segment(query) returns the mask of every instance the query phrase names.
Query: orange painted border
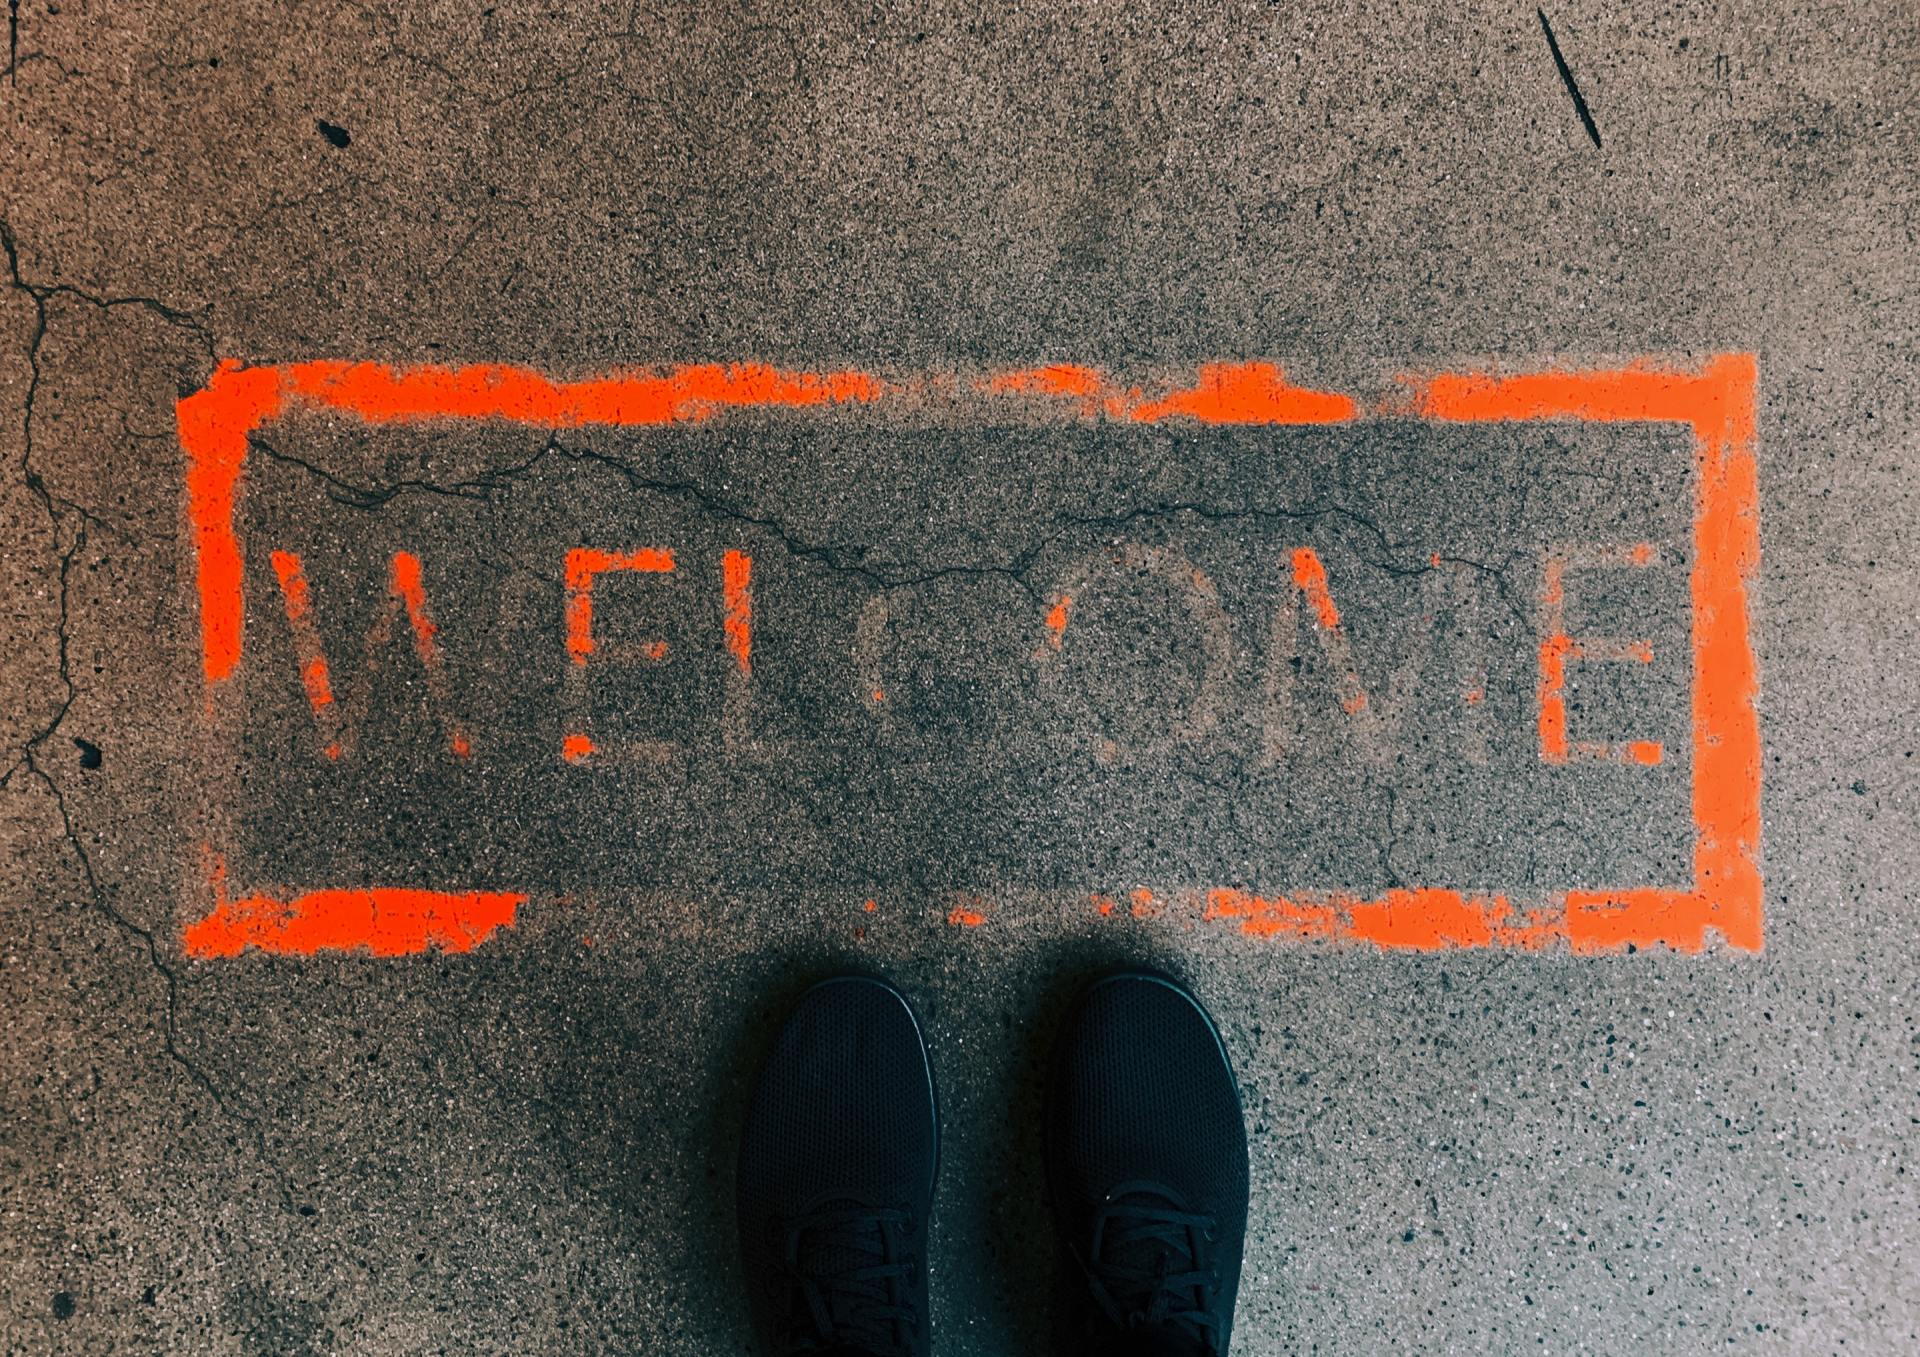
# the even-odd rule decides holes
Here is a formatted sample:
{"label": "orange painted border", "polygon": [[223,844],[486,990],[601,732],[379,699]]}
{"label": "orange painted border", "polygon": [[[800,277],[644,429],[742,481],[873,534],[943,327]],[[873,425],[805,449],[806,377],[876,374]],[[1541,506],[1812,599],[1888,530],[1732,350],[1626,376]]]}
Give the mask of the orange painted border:
{"label": "orange painted border", "polygon": [[[1760,861],[1761,756],[1747,590],[1759,559],[1754,357],[1724,353],[1691,370],[1642,359],[1622,369],[1410,377],[1373,414],[1451,422],[1569,421],[1675,423],[1692,431],[1696,472],[1691,575],[1693,882],[1684,888],[1642,886],[1569,890],[1523,911],[1503,897],[1435,888],[1395,890],[1373,901],[1335,892],[1270,897],[1223,887],[1200,897],[1201,918],[1234,922],[1248,936],[1344,940],[1397,949],[1498,946],[1537,949],[1563,941],[1579,953],[1655,944],[1698,952],[1715,932],[1734,948],[1756,952],[1763,946],[1763,888]],[[914,399],[960,387],[949,377],[887,382],[863,371],[792,372],[761,365],[703,365],[566,382],[501,364],[395,370],[380,364],[323,361],[256,368],[227,359],[177,411],[199,599],[204,677],[210,706],[241,664],[244,603],[235,504],[252,431],[296,409],[335,411],[376,423],[444,419],[495,420],[548,428],[702,421],[728,408],[810,408]],[[252,946],[272,951],[367,948],[380,955],[438,947],[463,951],[512,921],[519,894],[368,889],[309,891],[284,904],[257,895],[237,906],[226,897],[222,872],[213,912],[183,932],[189,955],[222,957]],[[1257,425],[1329,424],[1359,419],[1362,407],[1348,396],[1293,386],[1276,364],[1204,363],[1193,384],[1152,396],[1113,384],[1095,368],[1061,365],[989,374],[971,387],[984,400],[1038,404],[1048,415],[1141,422],[1174,420]],[[410,921],[397,931],[382,915]]]}

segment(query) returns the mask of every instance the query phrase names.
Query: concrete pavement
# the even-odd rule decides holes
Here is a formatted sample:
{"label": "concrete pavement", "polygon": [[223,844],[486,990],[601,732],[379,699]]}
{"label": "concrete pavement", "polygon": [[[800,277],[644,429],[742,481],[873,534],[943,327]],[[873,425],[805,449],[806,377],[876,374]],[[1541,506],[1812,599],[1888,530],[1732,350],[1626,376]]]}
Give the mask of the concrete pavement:
{"label": "concrete pavement", "polygon": [[1138,958],[1186,975],[1220,1018],[1252,1121],[1255,1207],[1235,1352],[1900,1352],[1920,1345],[1916,776],[1915,16],[1907,6],[1553,7],[1516,6],[1034,6],[821,12],[796,6],[86,5],[20,3],[0,84],[4,572],[0,1350],[25,1353],[744,1352],[727,1195],[745,1074],[798,989],[841,965],[885,971],[927,1019],[949,1128],[932,1261],[941,1353],[1039,1351],[1047,1307],[1035,1105],[1049,1028],[1080,974]]}

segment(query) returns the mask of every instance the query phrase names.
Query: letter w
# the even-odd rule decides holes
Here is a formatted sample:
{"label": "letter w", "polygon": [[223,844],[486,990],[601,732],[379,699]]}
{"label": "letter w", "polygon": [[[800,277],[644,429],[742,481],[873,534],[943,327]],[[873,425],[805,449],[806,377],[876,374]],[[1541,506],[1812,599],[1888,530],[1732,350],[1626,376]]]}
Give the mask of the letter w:
{"label": "letter w", "polygon": [[452,715],[445,670],[436,640],[437,628],[428,611],[419,559],[410,552],[396,552],[392,559],[389,599],[367,634],[358,682],[345,713],[335,698],[330,669],[315,622],[310,590],[299,554],[276,550],[271,558],[283,597],[305,692],[328,759],[337,761],[350,751],[370,706],[378,658],[390,646],[399,617],[406,616],[425,676],[428,704],[443,727],[451,754],[465,759],[472,749],[466,730]]}

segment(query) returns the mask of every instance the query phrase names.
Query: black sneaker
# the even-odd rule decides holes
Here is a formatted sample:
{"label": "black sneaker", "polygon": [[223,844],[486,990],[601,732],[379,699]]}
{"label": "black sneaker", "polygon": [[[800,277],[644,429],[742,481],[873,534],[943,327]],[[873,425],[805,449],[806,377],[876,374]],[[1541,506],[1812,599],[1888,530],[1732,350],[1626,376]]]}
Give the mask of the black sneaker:
{"label": "black sneaker", "polygon": [[1078,1000],[1059,1039],[1048,1101],[1046,1132],[1047,1179],[1061,1247],[1060,1335],[1064,1353],[1150,1354],[1154,1357],[1220,1357],[1227,1352],[1243,1256],[1249,1197],[1248,1154],[1238,1090],[1218,1030],[1187,989],[1160,975],[1134,971],[1096,981]]}
{"label": "black sneaker", "polygon": [[764,1357],[810,1354],[838,1357],[925,1357],[929,1350],[929,1307],[924,1255],[939,1149],[938,1115],[931,1068],[916,1019],[903,996],[880,980],[845,976],[817,984],[801,999],[760,1072],[745,1119],[738,1169],[737,1215],[753,1324]]}

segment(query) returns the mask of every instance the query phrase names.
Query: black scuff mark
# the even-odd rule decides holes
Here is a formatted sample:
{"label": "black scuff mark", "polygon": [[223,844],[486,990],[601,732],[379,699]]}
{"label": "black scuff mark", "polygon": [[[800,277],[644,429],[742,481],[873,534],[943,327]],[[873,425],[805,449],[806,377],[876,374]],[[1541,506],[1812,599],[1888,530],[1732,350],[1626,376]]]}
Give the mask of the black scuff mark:
{"label": "black scuff mark", "polygon": [[315,125],[320,134],[335,148],[345,149],[350,146],[352,138],[349,130],[321,118],[315,118]]}
{"label": "black scuff mark", "polygon": [[8,76],[17,85],[18,62],[17,57],[20,0],[9,0]]}
{"label": "black scuff mark", "polygon": [[1594,119],[1558,43],[1549,21],[1543,9],[1537,8],[1536,13],[1545,36],[1553,59],[1587,134],[1596,148],[1602,147],[1602,140]]}
{"label": "black scuff mark", "polygon": [[80,766],[84,769],[91,770],[101,768],[103,761],[103,753],[99,746],[79,736],[73,736],[73,743],[78,748],[80,756]]}

